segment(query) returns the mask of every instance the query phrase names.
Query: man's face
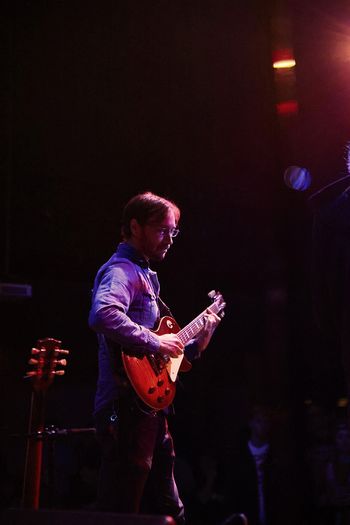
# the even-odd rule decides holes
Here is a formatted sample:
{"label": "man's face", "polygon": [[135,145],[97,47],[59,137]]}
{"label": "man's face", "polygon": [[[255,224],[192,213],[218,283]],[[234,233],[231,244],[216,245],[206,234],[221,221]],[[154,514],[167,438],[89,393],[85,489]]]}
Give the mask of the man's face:
{"label": "man's face", "polygon": [[137,224],[133,237],[133,241],[137,249],[143,254],[146,259],[150,260],[159,261],[163,260],[173,241],[171,234],[177,227],[174,212],[170,210],[162,221],[155,222],[151,220],[146,224],[142,226]]}

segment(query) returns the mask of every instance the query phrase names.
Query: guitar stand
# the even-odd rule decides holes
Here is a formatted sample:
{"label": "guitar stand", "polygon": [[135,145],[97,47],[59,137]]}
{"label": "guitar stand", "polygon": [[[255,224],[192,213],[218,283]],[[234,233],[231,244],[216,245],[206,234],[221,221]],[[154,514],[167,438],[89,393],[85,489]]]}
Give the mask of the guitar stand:
{"label": "guitar stand", "polygon": [[65,428],[61,429],[53,425],[46,426],[43,431],[38,431],[27,434],[14,434],[10,437],[23,437],[27,439],[33,439],[38,442],[46,442],[47,446],[47,471],[48,501],[47,508],[53,508],[54,504],[54,497],[53,499],[55,484],[54,470],[55,464],[54,459],[55,443],[56,439],[81,434],[96,434],[96,430],[94,427],[80,428]]}
{"label": "guitar stand", "polygon": [[35,438],[39,440],[50,439],[54,439],[58,437],[64,437],[72,435],[81,434],[95,434],[97,430],[93,427],[81,428],[76,428],[60,429],[54,425],[50,425],[42,431],[38,431],[30,434],[13,435],[13,437],[18,437]]}

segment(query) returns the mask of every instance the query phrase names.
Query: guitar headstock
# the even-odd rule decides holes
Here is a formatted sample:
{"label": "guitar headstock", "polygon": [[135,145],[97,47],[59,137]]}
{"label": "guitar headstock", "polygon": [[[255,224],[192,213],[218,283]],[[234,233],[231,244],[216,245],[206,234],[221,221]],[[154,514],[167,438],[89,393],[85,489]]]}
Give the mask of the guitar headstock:
{"label": "guitar headstock", "polygon": [[213,303],[209,308],[216,314],[220,317],[223,318],[225,314],[224,311],[226,304],[221,293],[215,290],[213,290],[208,293],[208,297],[213,301]]}
{"label": "guitar headstock", "polygon": [[65,370],[63,368],[67,363],[66,359],[61,357],[69,354],[69,351],[61,348],[61,341],[51,338],[47,338],[38,340],[35,347],[31,349],[31,356],[28,362],[31,367],[31,369],[26,373],[25,378],[32,378],[33,386],[36,391],[44,391],[50,386],[55,376],[61,376],[65,374]]}

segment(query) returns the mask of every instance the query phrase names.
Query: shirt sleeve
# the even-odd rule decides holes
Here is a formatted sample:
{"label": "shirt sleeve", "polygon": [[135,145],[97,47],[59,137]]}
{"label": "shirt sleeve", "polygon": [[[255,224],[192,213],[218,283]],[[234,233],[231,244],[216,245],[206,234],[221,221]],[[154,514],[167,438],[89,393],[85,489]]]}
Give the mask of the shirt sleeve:
{"label": "shirt sleeve", "polygon": [[148,352],[152,353],[158,350],[160,345],[159,338],[149,329],[131,320],[128,314],[129,308],[134,296],[135,292],[138,288],[138,276],[129,263],[122,263],[117,266],[105,271],[97,288],[94,292],[92,305],[89,316],[89,326],[98,333],[101,333],[113,341],[127,348],[132,348],[137,351]]}
{"label": "shirt sleeve", "polygon": [[185,348],[185,354],[186,358],[190,361],[193,361],[201,357],[201,353],[199,350],[198,343],[195,339],[191,339]]}

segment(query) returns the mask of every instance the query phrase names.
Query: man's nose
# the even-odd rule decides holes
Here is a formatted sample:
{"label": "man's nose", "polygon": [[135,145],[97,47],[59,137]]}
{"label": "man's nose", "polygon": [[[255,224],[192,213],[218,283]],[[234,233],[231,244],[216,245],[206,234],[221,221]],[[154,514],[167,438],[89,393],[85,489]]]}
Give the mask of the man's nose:
{"label": "man's nose", "polygon": [[169,243],[170,244],[172,245],[173,243],[173,238],[170,231],[166,231],[165,233],[165,237],[166,239]]}

